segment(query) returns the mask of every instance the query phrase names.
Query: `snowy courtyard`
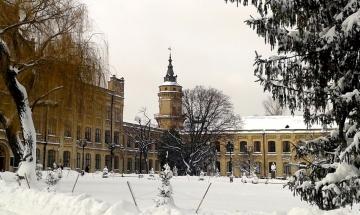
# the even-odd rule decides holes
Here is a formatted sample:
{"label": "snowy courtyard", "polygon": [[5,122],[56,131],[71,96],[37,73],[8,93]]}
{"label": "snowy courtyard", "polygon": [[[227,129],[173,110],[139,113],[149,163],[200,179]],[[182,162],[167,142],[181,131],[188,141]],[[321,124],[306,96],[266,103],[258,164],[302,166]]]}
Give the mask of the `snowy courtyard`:
{"label": "snowy courtyard", "polygon": [[[157,194],[160,181],[156,174],[154,179],[145,174],[141,179],[136,174],[122,177],[119,173],[103,179],[101,173],[90,173],[79,177],[78,182],[72,195],[71,192],[78,173],[71,171],[63,171],[63,177],[57,185],[55,193],[46,191],[44,181],[40,182],[40,192],[33,189],[29,191],[24,180],[20,189],[12,173],[2,173],[1,175],[4,180],[0,185],[0,214],[100,214],[194,214],[197,207],[209,184],[212,183],[208,193],[199,210],[199,214],[238,214],[242,215],[267,214],[287,214],[291,215],[314,214],[357,214],[360,207],[356,206],[351,210],[347,208],[327,212],[319,210],[301,201],[298,197],[294,197],[290,191],[282,186],[285,181],[271,180],[266,185],[262,179],[259,184],[242,183],[240,178],[235,178],[233,183],[229,183],[229,177],[207,177],[201,182],[198,177],[191,177],[181,176],[172,178],[173,196],[176,207],[155,208],[154,200]],[[126,182],[129,181],[133,191],[140,211],[135,208],[130,192]]]}

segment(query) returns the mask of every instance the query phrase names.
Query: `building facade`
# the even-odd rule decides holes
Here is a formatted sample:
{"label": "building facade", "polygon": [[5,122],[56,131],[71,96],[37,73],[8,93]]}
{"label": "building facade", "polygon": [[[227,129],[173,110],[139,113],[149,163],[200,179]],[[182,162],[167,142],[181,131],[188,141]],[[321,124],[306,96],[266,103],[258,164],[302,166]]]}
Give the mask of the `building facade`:
{"label": "building facade", "polygon": [[[45,102],[39,103],[33,111],[33,117],[37,135],[37,141],[36,160],[46,168],[56,163],[72,169],[84,169],[88,167],[91,172],[101,170],[106,166],[110,169],[123,173],[133,173],[145,169],[140,157],[141,151],[138,142],[131,136],[131,132],[139,132],[143,128],[137,124],[123,122],[124,98],[124,78],[111,77],[107,84],[107,88],[86,84],[69,84],[69,80],[62,74],[45,74],[39,78],[37,86],[34,90],[33,95],[41,95],[55,87],[64,86],[64,89],[55,92],[47,96]],[[285,177],[295,172],[302,162],[294,159],[293,145],[302,139],[309,139],[325,135],[325,131],[319,126],[308,129],[303,122],[302,116],[272,116],[258,117],[243,117],[243,127],[239,130],[226,131],[219,140],[215,142],[217,154],[214,166],[219,170],[220,174],[224,176],[232,173],[238,177],[249,172],[249,167],[254,168],[256,173],[261,177],[270,176],[272,163],[276,165],[276,177]],[[182,108],[182,88],[177,82],[177,78],[174,74],[171,56],[164,81],[159,87],[159,114],[154,115],[159,128],[149,127],[149,139],[159,139],[163,132],[172,128],[181,129],[185,119]],[[0,170],[16,170],[16,163],[7,141],[5,131],[0,128]],[[147,168],[159,171],[160,167],[157,150],[157,145],[154,140],[147,147]],[[15,108],[11,98],[5,93],[1,93],[0,111],[10,116]],[[228,151],[227,144],[232,144],[234,151]],[[30,100],[35,100],[37,96],[31,96]],[[0,88],[0,93],[4,92],[4,88]],[[114,149],[111,154],[110,147]],[[0,87],[5,85],[0,83]]]}

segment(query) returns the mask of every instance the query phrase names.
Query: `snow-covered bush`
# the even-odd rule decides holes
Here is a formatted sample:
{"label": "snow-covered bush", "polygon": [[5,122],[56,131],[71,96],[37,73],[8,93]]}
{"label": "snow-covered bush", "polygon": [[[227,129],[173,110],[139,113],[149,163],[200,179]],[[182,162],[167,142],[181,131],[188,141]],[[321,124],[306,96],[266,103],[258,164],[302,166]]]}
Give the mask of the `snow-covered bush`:
{"label": "snow-covered bush", "polygon": [[58,178],[61,179],[62,177],[62,169],[60,168],[58,168],[57,171]]}
{"label": "snow-covered bush", "polygon": [[174,176],[178,176],[178,170],[176,166],[174,166],[173,169],[173,174]]}
{"label": "snow-covered bush", "polygon": [[199,176],[199,180],[203,181],[204,179],[205,174],[201,169]]}
{"label": "snow-covered bush", "polygon": [[109,174],[109,170],[108,170],[107,166],[105,166],[102,172],[102,177],[104,178],[108,178]]}
{"label": "snow-covered bush", "polygon": [[243,173],[241,180],[242,183],[247,183],[248,178],[247,177],[245,173]]}
{"label": "snow-covered bush", "polygon": [[156,207],[158,207],[164,205],[173,205],[174,203],[172,196],[172,188],[170,182],[171,177],[172,179],[173,174],[168,164],[165,164],[164,166],[164,170],[160,172],[159,177],[160,175],[161,180],[161,184],[159,188],[158,187],[159,191],[158,197],[155,199]]}
{"label": "snow-covered bush", "polygon": [[149,177],[147,178],[152,180],[155,179],[155,172],[153,168],[151,168],[149,172]]}
{"label": "snow-covered bush", "polygon": [[59,177],[58,179],[58,172],[55,170],[49,170],[47,173],[47,175],[45,179],[45,183],[47,184],[47,189],[49,192],[54,191],[55,191],[56,185],[60,179]]}
{"label": "snow-covered bush", "polygon": [[220,172],[218,168],[216,168],[215,176],[218,177],[220,177]]}
{"label": "snow-covered bush", "polygon": [[38,163],[36,165],[36,177],[38,181],[42,179],[42,173],[43,165]]}

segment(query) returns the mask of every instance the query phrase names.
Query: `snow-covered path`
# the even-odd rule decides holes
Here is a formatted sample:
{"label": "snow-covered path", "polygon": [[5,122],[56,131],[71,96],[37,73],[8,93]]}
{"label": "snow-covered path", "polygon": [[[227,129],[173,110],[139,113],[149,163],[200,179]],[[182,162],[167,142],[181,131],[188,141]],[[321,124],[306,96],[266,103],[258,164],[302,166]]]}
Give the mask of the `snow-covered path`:
{"label": "snow-covered path", "polygon": [[118,177],[102,178],[100,174],[87,174],[79,179],[73,195],[71,189],[78,173],[65,171],[62,179],[58,185],[55,193],[42,192],[34,190],[29,190],[24,186],[19,188],[12,179],[11,174],[1,174],[7,183],[0,183],[0,215],[5,214],[13,215],[20,214],[32,215],[63,214],[97,215],[104,214],[109,215],[122,214],[139,214],[133,204],[131,196],[125,181],[130,181],[142,214],[195,214],[195,210],[209,183],[213,183],[199,213],[201,214],[226,214],[249,215],[264,215],[268,214],[277,215],[313,215],[317,214],[332,215],[358,214],[359,210],[358,204],[351,211],[349,208],[326,212],[321,211],[300,201],[298,197],[294,197],[290,191],[282,188],[283,184],[244,184],[237,178],[230,184],[227,178],[207,178],[203,181],[199,181],[197,177],[176,177],[171,180],[174,192],[174,198],[177,208],[166,208],[154,209],[154,200],[160,180],[149,180],[146,176],[140,179],[134,175],[127,175],[127,177]]}

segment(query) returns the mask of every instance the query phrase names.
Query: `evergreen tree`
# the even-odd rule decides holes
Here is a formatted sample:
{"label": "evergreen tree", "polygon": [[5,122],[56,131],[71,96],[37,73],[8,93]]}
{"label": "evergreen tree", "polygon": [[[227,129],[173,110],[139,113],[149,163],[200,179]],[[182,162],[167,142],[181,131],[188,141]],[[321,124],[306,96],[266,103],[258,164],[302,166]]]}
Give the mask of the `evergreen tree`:
{"label": "evergreen tree", "polygon": [[[274,99],[278,100],[283,107],[287,106],[293,114],[295,110],[302,109],[304,113],[304,120],[310,126],[315,123],[320,123],[326,126],[335,125],[336,129],[327,136],[308,141],[303,141],[296,146],[297,158],[307,160],[307,170],[299,170],[288,184],[292,191],[306,201],[316,205],[322,209],[329,210],[355,203],[360,201],[360,156],[359,138],[360,112],[359,108],[360,96],[359,70],[360,50],[360,2],[356,0],[286,0],[254,0],[250,3],[255,6],[260,16],[246,21],[272,48],[276,48],[278,55],[266,58],[256,54],[254,74],[263,86],[265,91],[271,92]],[[242,4],[247,5],[248,1],[244,0]],[[231,2],[242,2],[231,0]]]}
{"label": "evergreen tree", "polygon": [[157,199],[155,199],[156,204],[156,208],[157,207],[165,205],[174,205],[174,202],[172,196],[173,191],[170,183],[170,179],[172,178],[173,174],[168,164],[165,164],[164,166],[164,170],[160,172],[159,176],[160,176],[162,184],[160,185],[159,190],[159,194]]}

